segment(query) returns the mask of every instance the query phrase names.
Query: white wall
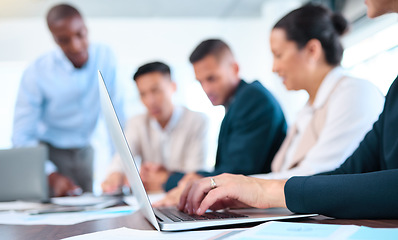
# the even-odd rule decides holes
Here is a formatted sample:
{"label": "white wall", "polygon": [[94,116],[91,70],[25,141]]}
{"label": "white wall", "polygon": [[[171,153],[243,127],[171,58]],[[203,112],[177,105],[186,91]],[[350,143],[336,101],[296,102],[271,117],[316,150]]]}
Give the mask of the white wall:
{"label": "white wall", "polygon": [[[175,100],[179,102],[184,102],[193,109],[201,111],[211,111],[210,104],[195,80],[192,68],[188,61],[188,56],[196,45],[204,39],[212,37],[222,38],[230,44],[240,64],[242,77],[249,81],[258,79],[272,91],[283,103],[285,91],[279,80],[274,77],[270,70],[272,61],[268,45],[270,24],[266,24],[264,19],[247,20],[243,19],[226,20],[212,19],[148,19],[87,19],[90,40],[110,44],[117,56],[119,65],[120,79],[127,84],[127,90],[128,101],[135,106],[126,110],[131,114],[143,110],[139,102],[134,87],[131,81],[131,76],[138,66],[146,62],[154,60],[161,60],[170,64],[174,73],[175,79],[179,85],[179,90]],[[11,92],[15,92],[17,83],[24,68],[37,57],[55,46],[43,19],[8,19],[0,21],[0,78],[3,87],[12,82]],[[287,109],[290,104],[283,104],[290,121],[293,118]],[[7,101],[7,107],[12,108],[14,99],[10,97]],[[191,96],[196,96],[207,103],[199,105],[197,99]],[[8,67],[13,60],[13,68]],[[11,113],[12,109],[5,109]],[[4,143],[1,147],[8,147]]]}
{"label": "white wall", "polygon": [[[283,14],[283,12],[270,10],[266,18],[249,20],[243,19],[231,19],[227,20],[217,19],[117,19],[87,19],[91,41],[108,43],[113,49],[118,57],[120,69],[120,78],[130,83],[131,75],[139,65],[152,60],[162,60],[170,64],[180,85],[180,90],[195,81],[191,66],[188,61],[188,57],[192,50],[201,40],[211,37],[219,37],[227,41],[231,46],[240,64],[242,77],[249,81],[257,79],[273,91],[280,100],[284,99],[279,92],[284,93],[284,88],[278,79],[270,72],[272,60],[269,50],[268,43],[269,31],[274,21],[271,16],[275,17],[275,13]],[[43,19],[10,19],[0,21],[0,62],[17,61],[24,65],[32,61],[39,55],[55,46]],[[188,95],[186,91],[180,91],[176,99],[185,99]],[[292,118],[287,110],[289,122]],[[188,100],[188,105],[193,104]]]}
{"label": "white wall", "polygon": [[[175,97],[176,102],[185,104],[191,109],[207,113],[212,120],[213,124],[211,131],[212,141],[208,144],[212,147],[213,155],[210,159],[214,159],[219,124],[223,116],[223,107],[213,107],[195,79],[192,68],[188,61],[189,54],[199,42],[207,38],[221,38],[229,43],[240,65],[241,77],[249,81],[258,79],[271,91],[280,102],[289,123],[293,121],[297,112],[303,105],[307,98],[307,94],[302,92],[287,92],[278,78],[271,72],[272,60],[268,40],[271,28],[277,19],[300,4],[300,0],[288,0],[284,1],[270,1],[263,8],[263,18],[255,19],[168,19],[94,18],[86,19],[89,29],[89,37],[91,41],[105,43],[111,46],[118,58],[119,76],[125,86],[127,106],[126,110],[130,116],[143,111],[131,77],[138,66],[149,61],[158,60],[164,61],[171,66],[178,85],[178,91]],[[0,149],[11,147],[11,141],[12,119],[16,93],[21,75],[26,66],[41,54],[51,49],[55,46],[46,26],[44,18],[24,19],[0,19]],[[103,177],[103,170],[108,160],[109,153],[105,153],[103,158],[98,161],[97,168],[97,184]],[[96,136],[104,136],[104,126],[102,125],[97,129]],[[97,147],[104,143],[97,139],[93,144]]]}
{"label": "white wall", "polygon": [[[118,60],[120,80],[125,84],[126,110],[130,116],[144,110],[140,102],[133,83],[131,77],[138,66],[149,61],[158,60],[164,61],[172,67],[173,75],[178,85],[175,101],[183,104],[194,110],[205,112],[212,119],[210,148],[211,152],[209,162],[214,161],[219,125],[223,117],[224,111],[222,107],[213,107],[195,79],[193,71],[188,59],[190,53],[199,42],[207,38],[222,38],[231,46],[240,65],[241,76],[248,81],[259,80],[273,92],[279,99],[288,102],[298,102],[293,99],[282,97],[286,92],[280,81],[270,72],[272,60],[268,47],[269,27],[263,19],[232,19],[228,20],[210,19],[125,19],[118,18],[103,19],[86,19],[89,30],[89,39],[93,42],[99,42],[109,44],[114,51]],[[41,54],[56,47],[43,19],[8,19],[0,21],[0,83],[2,87],[0,91],[0,114],[1,118],[0,129],[0,148],[6,148],[11,147],[11,137],[13,110],[20,77],[26,66]],[[104,177],[103,170],[109,160],[109,153],[106,149],[98,156],[106,156],[97,160],[96,171],[97,184]],[[97,138],[106,136],[102,123],[97,129],[93,145],[100,149],[104,143]],[[290,109],[298,109],[302,105],[296,104]],[[285,104],[285,110],[288,109],[289,104]]]}

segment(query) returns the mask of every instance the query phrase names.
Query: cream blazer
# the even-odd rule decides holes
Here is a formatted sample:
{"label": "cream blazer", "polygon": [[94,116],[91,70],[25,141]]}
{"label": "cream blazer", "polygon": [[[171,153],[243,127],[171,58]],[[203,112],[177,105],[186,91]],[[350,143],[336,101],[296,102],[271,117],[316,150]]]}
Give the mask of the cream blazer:
{"label": "cream blazer", "polygon": [[[383,109],[384,97],[378,89],[368,81],[351,77],[346,74],[339,66],[331,71],[326,77],[320,87],[313,105],[317,105],[314,109],[311,118],[299,137],[296,123],[290,128],[286,137],[279,150],[275,156],[271,166],[272,172],[268,174],[252,175],[259,178],[274,179],[289,178],[292,176],[300,176],[311,175],[335,169],[343,163],[345,159],[351,155],[365,135],[369,131]],[[287,151],[293,151],[290,160],[286,161]],[[292,140],[296,137],[296,142],[292,147]]]}
{"label": "cream blazer", "polygon": [[[155,120],[150,118],[147,114],[136,116],[129,120],[125,129],[125,135],[131,151],[136,161],[151,162],[162,164],[167,170],[181,172],[191,172],[203,170],[205,166],[207,157],[208,131],[208,118],[202,113],[191,111],[184,107],[180,107],[175,109],[171,118],[165,129],[161,129]],[[124,170],[119,155],[116,153],[107,172],[120,172]]]}

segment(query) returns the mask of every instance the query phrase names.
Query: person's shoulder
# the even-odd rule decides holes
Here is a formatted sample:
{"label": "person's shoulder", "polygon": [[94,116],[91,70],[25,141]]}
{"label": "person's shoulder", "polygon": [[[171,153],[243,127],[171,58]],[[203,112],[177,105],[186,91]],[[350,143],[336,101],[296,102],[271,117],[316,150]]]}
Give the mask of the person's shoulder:
{"label": "person's shoulder", "polygon": [[270,93],[258,80],[256,80],[250,83],[247,83],[242,80],[242,82],[245,84],[241,85],[242,89],[241,94],[246,96],[247,95],[255,96],[259,97],[264,96],[262,97],[267,97],[271,94]]}
{"label": "person's shoulder", "polygon": [[381,92],[374,84],[367,80],[355,77],[345,74],[340,82],[336,82],[337,85],[334,91],[330,94],[328,102],[328,111],[331,112],[342,113],[346,113],[346,116],[358,116],[359,113],[364,117],[368,114],[379,113],[384,105],[385,98]]}
{"label": "person's shoulder", "polygon": [[135,126],[142,126],[147,122],[149,118],[148,119],[148,114],[144,113],[143,113],[132,116],[128,119],[126,124],[130,127]]}
{"label": "person's shoulder", "polygon": [[52,50],[42,54],[29,64],[28,65],[25,69],[23,74],[23,78],[33,79],[46,77],[52,71],[47,71],[55,69],[55,64],[56,66],[58,56],[56,55],[58,54],[56,50]]}
{"label": "person's shoulder", "polygon": [[230,112],[229,116],[235,119],[236,124],[240,124],[241,122],[262,121],[266,121],[269,119],[273,119],[273,121],[277,121],[284,120],[283,112],[278,102],[272,94],[259,82],[255,80],[255,82],[245,85],[244,84],[244,89],[239,90],[235,98],[230,106],[229,112]]}
{"label": "person's shoulder", "polygon": [[362,86],[368,88],[376,88],[376,86],[368,80],[357,77],[347,74],[346,73],[343,77],[344,79],[340,85],[339,88],[350,87],[360,87]]}
{"label": "person's shoulder", "polygon": [[259,80],[255,80],[247,85],[249,86],[247,87],[254,89],[259,90],[257,91],[262,91],[266,90],[266,89],[263,84],[258,81]]}
{"label": "person's shoulder", "polygon": [[204,113],[196,111],[191,110],[184,106],[181,106],[182,112],[182,116],[183,120],[188,120],[192,122],[207,122],[208,120],[207,116]]}
{"label": "person's shoulder", "polygon": [[26,69],[27,70],[31,71],[32,70],[41,70],[51,68],[55,61],[57,57],[57,53],[56,50],[50,50],[52,51],[48,51],[42,54],[38,57],[32,62],[30,63]]}
{"label": "person's shoulder", "polygon": [[184,106],[180,106],[180,108],[181,108],[184,115],[189,116],[197,117],[201,118],[205,118],[207,116],[204,113],[196,111],[189,109],[188,108]]}
{"label": "person's shoulder", "polygon": [[347,94],[355,96],[359,96],[370,97],[373,95],[377,96],[382,97],[382,93],[380,91],[373,83],[368,80],[348,75],[345,75],[343,80],[336,88],[336,89],[335,93],[338,95],[343,94]]}
{"label": "person's shoulder", "polygon": [[252,103],[253,104],[266,104],[279,105],[279,104],[271,92],[258,81],[257,80],[252,82],[253,83],[247,83],[242,80],[243,84],[241,91],[236,95],[237,99],[235,99],[239,102],[243,101],[246,104]]}

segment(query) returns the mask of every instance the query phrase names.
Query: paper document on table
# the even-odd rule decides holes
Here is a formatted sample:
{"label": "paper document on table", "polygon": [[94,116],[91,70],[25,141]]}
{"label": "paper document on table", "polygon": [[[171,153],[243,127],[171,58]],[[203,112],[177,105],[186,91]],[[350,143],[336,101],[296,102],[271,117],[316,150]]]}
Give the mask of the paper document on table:
{"label": "paper document on table", "polygon": [[90,193],[86,193],[80,196],[64,197],[51,198],[51,202],[58,205],[67,206],[87,206],[99,204],[112,200],[118,199],[122,200],[122,197],[106,196],[96,196]]}
{"label": "paper document on table", "polygon": [[154,230],[141,230],[131,229],[123,227],[123,228],[114,229],[76,236],[74,237],[64,239],[67,240],[128,240],[135,239],[158,240],[182,240],[193,239],[198,240],[215,239],[224,239],[223,235],[224,236],[229,235],[243,231],[242,229],[226,230],[218,230],[196,231],[174,232],[161,232]]}
{"label": "paper document on table", "polygon": [[0,211],[8,211],[13,210],[17,211],[33,209],[40,209],[45,207],[46,205],[41,203],[33,202],[17,201],[13,201],[11,202],[0,202]]}
{"label": "paper document on table", "polygon": [[251,239],[255,240],[260,239],[269,239],[278,240],[293,239],[301,240],[308,239],[347,239],[360,228],[358,226],[350,225],[337,225],[323,224],[301,223],[279,222],[268,222],[252,228],[235,235],[226,239],[231,240],[236,240]]}
{"label": "paper document on table", "polygon": [[374,228],[366,227],[362,226],[358,231],[348,238],[350,240],[370,240],[377,239],[390,240],[394,240],[398,239],[398,228]]}
{"label": "paper document on table", "polygon": [[27,212],[0,212],[0,224],[23,225],[44,225],[42,224],[51,225],[71,225],[87,221],[109,218],[115,217],[122,216],[134,213],[137,209],[136,207],[126,206],[121,207],[115,207],[92,211],[87,211],[64,213],[54,213],[44,214],[32,215]]}

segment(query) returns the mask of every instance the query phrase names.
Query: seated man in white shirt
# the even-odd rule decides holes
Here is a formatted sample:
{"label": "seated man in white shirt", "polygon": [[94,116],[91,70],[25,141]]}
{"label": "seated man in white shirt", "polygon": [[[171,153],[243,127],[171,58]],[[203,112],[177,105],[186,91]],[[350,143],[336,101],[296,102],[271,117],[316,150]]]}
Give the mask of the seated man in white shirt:
{"label": "seated man in white shirt", "polygon": [[[147,113],[131,118],[127,123],[125,131],[125,135],[132,152],[136,159],[141,158],[141,163],[140,174],[145,187],[147,191],[161,191],[163,185],[167,180],[171,172],[194,172],[203,169],[207,154],[207,139],[208,121],[204,114],[191,111],[184,107],[173,105],[172,96],[176,89],[176,85],[171,78],[170,68],[166,64],[159,62],[152,62],[139,67],[133,78],[136,83],[140,96],[142,102],[147,109]],[[118,191],[126,182],[119,156],[115,155],[111,164],[107,178],[102,184],[102,188],[105,193],[113,193]]]}

